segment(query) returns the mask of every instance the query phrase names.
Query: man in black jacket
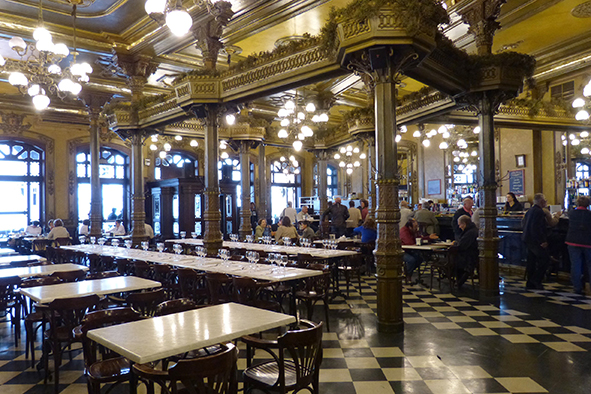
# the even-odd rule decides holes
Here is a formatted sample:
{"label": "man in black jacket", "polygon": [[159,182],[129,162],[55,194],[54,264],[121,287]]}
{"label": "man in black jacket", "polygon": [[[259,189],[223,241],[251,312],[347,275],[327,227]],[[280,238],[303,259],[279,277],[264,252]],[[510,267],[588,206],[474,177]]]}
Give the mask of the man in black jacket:
{"label": "man in black jacket", "polygon": [[331,221],[331,233],[335,234],[337,238],[345,234],[346,230],[346,221],[349,217],[349,213],[348,208],[341,204],[341,198],[337,197],[332,205],[324,212],[322,216],[323,221],[325,216],[330,215]]}
{"label": "man in black jacket", "polygon": [[462,233],[460,235],[452,245],[457,247],[456,272],[457,284],[459,290],[473,271],[478,260],[478,246],[477,242],[478,234],[478,229],[471,219],[469,215],[462,215],[457,220],[458,227]]}
{"label": "man in black jacket", "polygon": [[458,227],[458,220],[460,216],[466,215],[470,217],[474,214],[473,213],[472,208],[474,204],[474,201],[472,197],[469,196],[463,199],[463,206],[456,211],[453,217],[452,223],[452,227],[454,232],[454,237],[457,241],[462,234],[462,230]]}
{"label": "man in black jacket", "polygon": [[546,215],[543,209],[546,205],[546,200],[544,194],[538,193],[534,197],[534,205],[526,213],[522,221],[523,234],[522,239],[526,244],[528,249],[526,270],[527,276],[526,288],[542,290],[543,288],[542,282],[548,266],[549,258],[547,236],[547,226]]}

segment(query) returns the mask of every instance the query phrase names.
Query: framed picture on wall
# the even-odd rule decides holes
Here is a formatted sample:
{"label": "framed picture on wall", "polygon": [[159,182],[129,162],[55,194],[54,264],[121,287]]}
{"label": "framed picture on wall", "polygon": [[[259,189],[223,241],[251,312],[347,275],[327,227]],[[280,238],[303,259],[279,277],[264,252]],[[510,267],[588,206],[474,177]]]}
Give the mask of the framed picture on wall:
{"label": "framed picture on wall", "polygon": [[441,182],[440,178],[435,180],[429,180],[427,186],[427,194],[430,195],[440,195],[441,193]]}
{"label": "framed picture on wall", "polygon": [[522,168],[526,167],[526,155],[517,155],[515,156],[516,160],[516,167],[518,168]]}

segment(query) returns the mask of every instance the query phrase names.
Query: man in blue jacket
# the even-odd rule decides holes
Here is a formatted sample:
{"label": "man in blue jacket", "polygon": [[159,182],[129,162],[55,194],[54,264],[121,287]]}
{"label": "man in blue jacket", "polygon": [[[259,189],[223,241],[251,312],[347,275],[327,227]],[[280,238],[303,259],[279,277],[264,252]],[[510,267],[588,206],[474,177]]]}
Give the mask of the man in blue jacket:
{"label": "man in blue jacket", "polygon": [[543,290],[542,282],[548,266],[549,261],[549,257],[547,237],[547,226],[546,215],[543,209],[547,204],[544,194],[538,193],[534,197],[534,205],[526,213],[522,221],[523,232],[522,239],[526,244],[528,249],[526,270],[527,276],[526,289],[534,289]]}

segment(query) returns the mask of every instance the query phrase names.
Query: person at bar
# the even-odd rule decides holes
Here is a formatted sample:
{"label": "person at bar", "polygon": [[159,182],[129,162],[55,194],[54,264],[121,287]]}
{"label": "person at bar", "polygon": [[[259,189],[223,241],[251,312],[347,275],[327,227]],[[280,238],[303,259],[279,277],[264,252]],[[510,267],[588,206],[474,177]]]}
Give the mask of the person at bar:
{"label": "person at bar", "polygon": [[462,231],[458,225],[458,220],[460,216],[466,215],[472,217],[473,213],[472,209],[474,205],[474,201],[472,197],[468,196],[468,197],[464,198],[462,207],[457,210],[454,215],[452,221],[452,225],[454,236],[456,240],[462,235]]}
{"label": "person at bar", "polygon": [[472,221],[470,216],[466,215],[462,215],[457,220],[461,233],[457,240],[451,245],[457,247],[458,252],[456,262],[456,274],[458,291],[470,276],[474,270],[475,266],[478,261],[478,245],[477,241],[478,235],[478,228]]}
{"label": "person at bar", "polygon": [[571,264],[571,279],[575,293],[583,295],[583,274],[586,269],[587,273],[591,272],[591,211],[588,210],[591,201],[588,196],[580,196],[577,200],[577,208],[573,210],[569,213],[569,223],[568,230],[565,242],[568,246],[568,250]]}
{"label": "person at bar", "polygon": [[352,236],[355,228],[359,226],[362,220],[361,211],[355,207],[355,203],[352,199],[349,203],[348,214],[349,212],[349,218],[346,220],[347,236]]}
{"label": "person at bar", "polygon": [[546,207],[546,200],[544,194],[538,192],[534,197],[534,204],[526,213],[522,221],[522,226],[523,230],[522,239],[526,244],[528,250],[526,270],[527,278],[526,289],[534,289],[543,290],[542,282],[548,266],[549,260],[547,228],[547,216],[543,209]]}
{"label": "person at bar", "polygon": [[284,216],[281,222],[281,227],[280,225],[275,233],[275,237],[276,243],[282,245],[284,237],[295,238],[299,238],[296,228],[292,224],[291,220],[288,216]]}
{"label": "person at bar", "polygon": [[432,234],[437,233],[438,228],[438,224],[439,224],[434,212],[430,211],[430,206],[428,202],[422,204],[420,209],[414,214],[414,218],[418,222],[419,226],[424,225],[426,229],[422,229],[428,234]]}
{"label": "person at bar", "polygon": [[53,221],[53,227],[49,233],[47,237],[47,239],[52,240],[58,238],[69,238],[70,236],[69,232],[67,230],[63,225],[63,221],[62,220],[58,218]]}
{"label": "person at bar", "polygon": [[516,212],[523,211],[523,206],[517,199],[514,193],[510,192],[508,192],[506,198],[506,202],[503,211],[506,214],[512,212]]}
{"label": "person at bar", "polygon": [[361,216],[363,221],[365,220],[368,213],[368,209],[369,205],[367,200],[363,199],[361,199],[360,202],[360,206]]}

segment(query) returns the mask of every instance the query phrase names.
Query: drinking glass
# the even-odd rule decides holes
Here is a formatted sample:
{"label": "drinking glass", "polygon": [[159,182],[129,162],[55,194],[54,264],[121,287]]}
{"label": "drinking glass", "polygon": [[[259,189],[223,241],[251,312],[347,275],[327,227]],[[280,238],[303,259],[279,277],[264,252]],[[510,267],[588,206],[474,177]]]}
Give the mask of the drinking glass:
{"label": "drinking glass", "polygon": [[114,239],[111,241],[111,245],[115,247],[118,247],[119,245],[119,241],[118,239]]}
{"label": "drinking glass", "polygon": [[106,238],[102,238],[102,237],[98,239],[98,242],[99,246],[103,246],[104,245],[106,240],[104,239]]}
{"label": "drinking glass", "polygon": [[127,248],[127,249],[131,249],[133,243],[132,240],[125,240],[124,243]]}
{"label": "drinking glass", "polygon": [[95,245],[96,241],[96,237],[92,236],[91,238],[90,236],[90,243],[93,245]]}
{"label": "drinking glass", "polygon": [[173,247],[174,252],[178,255],[180,255],[182,253],[183,249],[182,245],[178,244],[175,244]]}
{"label": "drinking glass", "polygon": [[187,238],[186,237],[186,231],[181,231],[180,233],[180,237],[183,239]]}
{"label": "drinking glass", "polygon": [[86,241],[86,237],[83,235],[82,234],[79,238],[80,244],[84,244]]}
{"label": "drinking glass", "polygon": [[197,236],[196,232],[191,232],[191,236],[194,240],[195,238],[196,240]]}
{"label": "drinking glass", "polygon": [[288,262],[288,256],[286,255],[281,255],[280,258],[280,262],[283,268],[283,270],[285,270],[287,266]]}
{"label": "drinking glass", "polygon": [[142,249],[145,251],[147,251],[149,248],[149,242],[147,241],[142,241],[141,244]]}
{"label": "drinking glass", "polygon": [[157,242],[157,250],[162,253],[164,249],[164,243],[159,242],[158,244]]}

